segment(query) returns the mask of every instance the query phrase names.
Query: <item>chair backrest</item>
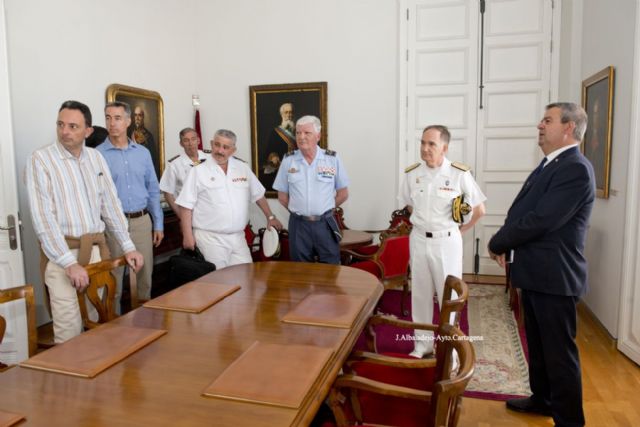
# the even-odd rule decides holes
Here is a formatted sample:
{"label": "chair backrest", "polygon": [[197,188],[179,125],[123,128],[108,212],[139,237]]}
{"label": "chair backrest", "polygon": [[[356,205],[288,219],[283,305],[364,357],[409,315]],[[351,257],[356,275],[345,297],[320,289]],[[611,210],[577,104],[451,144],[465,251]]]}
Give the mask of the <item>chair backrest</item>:
{"label": "chair backrest", "polygon": [[382,272],[382,279],[386,279],[398,276],[407,275],[410,260],[409,241],[409,235],[411,231],[411,226],[405,223],[401,223],[398,227],[384,231],[380,236],[380,245],[373,259],[379,266]]}
{"label": "chair backrest", "polygon": [[246,241],[251,253],[252,259],[254,262],[259,260],[259,256],[261,245],[260,247],[260,243],[259,236],[254,232],[252,228],[251,223],[248,223],[245,228],[244,231]]}
{"label": "chair backrest", "polygon": [[405,208],[396,210],[392,212],[389,229],[394,228],[398,226],[403,223],[411,226],[410,218],[411,214],[406,206]]}
{"label": "chair backrest", "polygon": [[2,339],[3,339],[6,328],[6,322],[3,316],[1,314],[0,317],[0,343],[2,343]]}
{"label": "chair backrest", "polygon": [[[468,298],[469,289],[467,284],[461,279],[451,275],[448,275],[445,281],[443,296],[443,303],[440,312],[440,324],[443,324],[449,318],[451,313],[455,313],[455,317],[454,326],[459,327],[461,313]],[[457,299],[452,299],[452,291],[455,291],[457,295]]]}
{"label": "chair backrest", "polygon": [[[121,257],[102,261],[96,263],[90,264],[85,267],[89,276],[90,283],[88,287],[82,292],[77,293],[80,310],[85,329],[92,329],[117,317],[115,309],[116,281],[112,271],[116,268],[127,264],[125,257]],[[130,284],[131,304],[132,308],[137,308],[138,304],[136,280],[136,273],[130,272],[129,276]],[[86,304],[86,299],[90,302],[96,310],[98,317],[98,322],[90,320]]]}
{"label": "chair backrest", "polygon": [[[475,354],[472,344],[459,329],[445,323],[436,329],[441,341],[437,347],[435,360],[403,358],[396,355],[376,355],[364,352],[356,352],[345,367],[345,373],[337,378],[329,395],[329,404],[340,427],[354,424],[353,420],[366,425],[372,424],[439,427],[443,426],[452,427],[458,424],[462,395],[474,372]],[[454,350],[457,354],[459,366],[453,371]]]}
{"label": "chair backrest", "polygon": [[350,228],[346,226],[344,219],[344,212],[342,208],[337,206],[334,210],[334,217],[340,230],[348,229]]}
{"label": "chair backrest", "polygon": [[[439,336],[445,337],[436,348],[436,369],[427,426],[456,426],[459,420],[462,395],[474,373],[475,357],[474,348],[463,332],[454,326],[447,324],[441,324],[438,331]],[[459,368],[452,371],[453,355],[455,349],[459,360]]]}
{"label": "chair backrest", "polygon": [[[16,300],[25,299],[27,320],[28,340],[28,350],[29,356],[33,356],[36,352],[37,348],[37,332],[36,323],[35,302],[34,293],[32,285],[25,285],[23,286],[0,290],[0,304]],[[0,325],[0,341],[1,343],[4,336],[5,328]],[[5,319],[1,319],[0,323],[6,323]]]}

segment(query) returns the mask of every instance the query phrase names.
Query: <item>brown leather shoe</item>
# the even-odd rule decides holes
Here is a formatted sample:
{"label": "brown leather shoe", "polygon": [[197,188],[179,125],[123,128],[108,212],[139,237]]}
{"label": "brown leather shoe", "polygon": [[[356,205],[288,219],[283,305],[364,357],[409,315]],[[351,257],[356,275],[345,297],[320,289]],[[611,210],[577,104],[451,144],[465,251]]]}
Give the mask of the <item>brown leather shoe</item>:
{"label": "brown leather shoe", "polygon": [[543,404],[540,404],[534,401],[531,397],[525,398],[511,399],[506,401],[506,408],[514,411],[532,413],[538,414],[546,416],[552,416],[550,407]]}

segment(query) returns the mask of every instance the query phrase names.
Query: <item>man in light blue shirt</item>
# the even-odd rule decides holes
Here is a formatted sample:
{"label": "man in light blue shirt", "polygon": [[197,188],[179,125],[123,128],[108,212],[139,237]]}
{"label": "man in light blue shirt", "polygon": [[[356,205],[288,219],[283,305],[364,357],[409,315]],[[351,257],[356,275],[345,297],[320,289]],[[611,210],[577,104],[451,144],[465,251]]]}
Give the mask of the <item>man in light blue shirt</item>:
{"label": "man in light blue shirt", "polygon": [[321,134],[321,122],[316,116],[304,116],[296,122],[296,139],[298,150],[286,155],[280,167],[273,186],[278,192],[278,201],[290,211],[289,228],[290,250],[292,260],[311,262],[315,260],[326,263],[340,264],[339,242],[341,237],[333,212],[335,208],[347,200],[349,179],[342,162],[335,152],[317,147]]}
{"label": "man in light blue shirt", "polygon": [[[107,104],[105,108],[105,124],[110,136],[96,148],[102,153],[108,164],[124,212],[129,224],[129,232],[134,243],[145,259],[145,265],[137,274],[138,296],[141,300],[150,300],[153,266],[153,246],[159,246],[163,238],[163,214],[160,204],[160,192],[157,178],[150,153],[147,149],[131,140],[127,136],[127,129],[131,122],[131,108],[127,103],[115,101]],[[116,271],[118,288],[116,298],[118,306],[122,288],[122,271]],[[113,256],[119,256],[117,248],[111,248]]]}

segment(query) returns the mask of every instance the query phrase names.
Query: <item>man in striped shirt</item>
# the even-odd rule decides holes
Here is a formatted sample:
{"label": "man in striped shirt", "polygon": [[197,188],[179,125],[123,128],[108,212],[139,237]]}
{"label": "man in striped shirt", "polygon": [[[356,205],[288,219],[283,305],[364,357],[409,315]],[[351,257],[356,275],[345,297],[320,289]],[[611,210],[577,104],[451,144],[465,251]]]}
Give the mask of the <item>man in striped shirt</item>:
{"label": "man in striped shirt", "polygon": [[127,230],[127,224],[107,165],[102,155],[94,149],[85,147],[84,140],[92,133],[91,112],[86,105],[76,101],[65,101],[60,108],[57,120],[57,142],[37,150],[31,155],[26,168],[26,181],[33,225],[41,245],[44,282],[49,290],[54,329],[54,341],[60,343],[82,333],[82,324],[76,292],[84,290],[89,285],[89,277],[83,266],[109,256],[109,252],[103,235],[107,227],[116,237],[130,266],[137,271],[145,264],[142,255],[136,250]]}

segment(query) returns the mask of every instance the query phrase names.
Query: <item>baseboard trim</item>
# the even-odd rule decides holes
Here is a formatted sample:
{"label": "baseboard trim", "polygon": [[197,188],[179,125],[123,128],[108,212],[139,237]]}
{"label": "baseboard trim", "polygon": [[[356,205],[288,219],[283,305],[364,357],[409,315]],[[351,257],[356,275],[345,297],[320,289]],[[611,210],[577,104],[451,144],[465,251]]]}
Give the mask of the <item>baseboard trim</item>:
{"label": "baseboard trim", "polygon": [[501,285],[506,285],[506,280],[505,276],[491,275],[483,275],[467,274],[463,274],[463,280],[468,283],[480,284]]}

